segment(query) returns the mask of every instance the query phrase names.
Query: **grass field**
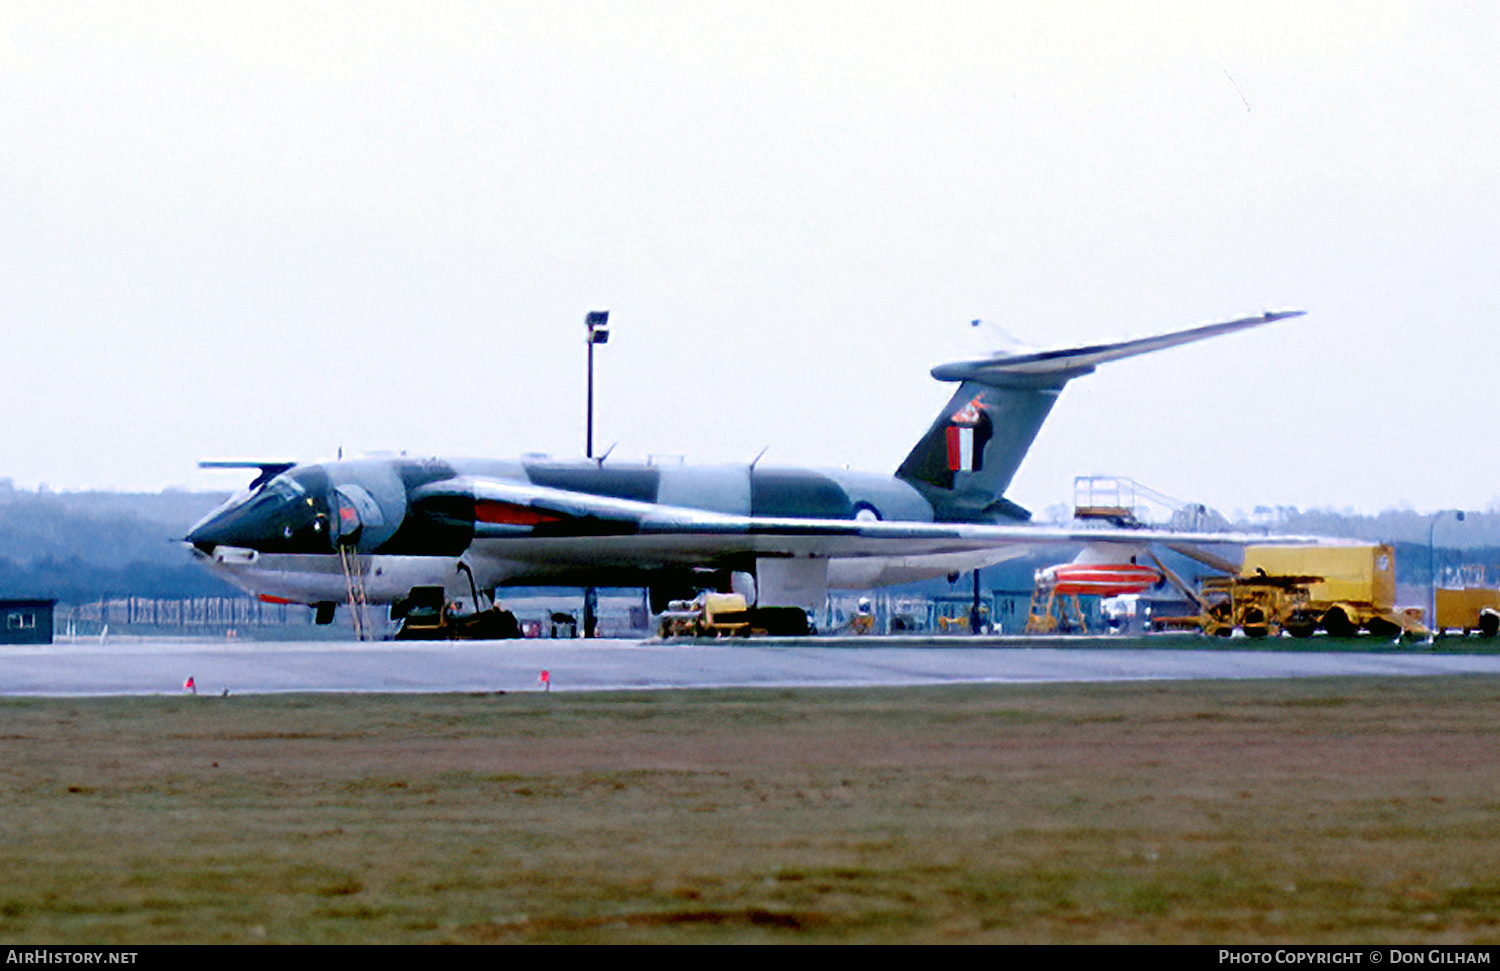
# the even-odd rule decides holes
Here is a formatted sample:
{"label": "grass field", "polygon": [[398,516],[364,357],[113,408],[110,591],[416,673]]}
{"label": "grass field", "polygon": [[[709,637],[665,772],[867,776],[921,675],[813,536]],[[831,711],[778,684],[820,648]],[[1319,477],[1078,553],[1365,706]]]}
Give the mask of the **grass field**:
{"label": "grass field", "polygon": [[1467,677],[837,690],[696,691],[578,694],[241,696],[0,701],[1,938],[14,943],[278,942],[1495,942],[1500,939],[1500,678]]}

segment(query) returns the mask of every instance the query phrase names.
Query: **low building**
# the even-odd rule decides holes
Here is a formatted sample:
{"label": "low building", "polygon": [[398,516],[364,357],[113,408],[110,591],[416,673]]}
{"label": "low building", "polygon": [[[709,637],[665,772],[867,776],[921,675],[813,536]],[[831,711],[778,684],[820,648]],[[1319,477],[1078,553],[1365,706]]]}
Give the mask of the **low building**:
{"label": "low building", "polygon": [[56,601],[51,599],[0,599],[0,644],[50,644],[53,640],[53,618]]}

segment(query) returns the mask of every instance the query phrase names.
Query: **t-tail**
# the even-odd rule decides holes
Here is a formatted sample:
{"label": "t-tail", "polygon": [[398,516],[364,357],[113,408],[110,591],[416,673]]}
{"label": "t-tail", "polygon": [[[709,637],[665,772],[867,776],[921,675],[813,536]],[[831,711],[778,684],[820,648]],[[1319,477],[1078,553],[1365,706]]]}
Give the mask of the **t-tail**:
{"label": "t-tail", "polygon": [[1167,334],[1112,343],[1053,349],[1021,349],[1003,352],[984,359],[939,365],[930,372],[938,380],[958,383],[957,391],[896,473],[924,494],[940,521],[983,522],[1030,519],[1029,513],[1003,495],[1066,382],[1091,372],[1100,364],[1302,315],[1303,311],[1278,311],[1241,319],[1204,325]]}

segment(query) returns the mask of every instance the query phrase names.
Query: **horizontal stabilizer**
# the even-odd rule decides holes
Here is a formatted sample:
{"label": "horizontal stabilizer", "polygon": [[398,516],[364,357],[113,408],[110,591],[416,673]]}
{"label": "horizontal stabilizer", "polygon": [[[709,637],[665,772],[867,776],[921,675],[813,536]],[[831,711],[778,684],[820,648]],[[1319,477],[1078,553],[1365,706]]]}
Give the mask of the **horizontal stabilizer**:
{"label": "horizontal stabilizer", "polygon": [[1064,386],[1074,378],[1090,373],[1100,364],[1242,330],[1301,315],[1302,311],[1282,310],[1256,316],[1198,326],[1166,334],[1108,343],[1049,349],[1026,348],[1016,345],[983,359],[939,365],[931,370],[936,379],[960,383],[948,404],[897,470],[897,476],[918,489],[933,507],[936,519],[947,521],[999,522],[1014,518],[1018,509],[1003,494]]}
{"label": "horizontal stabilizer", "polygon": [[1052,375],[1072,377],[1092,371],[1098,364],[1121,359],[1303,315],[1303,310],[1265,312],[1258,316],[1203,325],[1172,333],[1111,343],[1062,348],[1028,350],[1017,353],[1003,353],[987,359],[939,365],[931,370],[933,377],[945,381],[973,380],[983,382],[1001,379],[1008,375]]}
{"label": "horizontal stabilizer", "polygon": [[285,461],[221,460],[203,460],[198,463],[199,468],[210,469],[258,469],[259,473],[248,487],[252,490],[280,474],[294,467],[297,463]]}

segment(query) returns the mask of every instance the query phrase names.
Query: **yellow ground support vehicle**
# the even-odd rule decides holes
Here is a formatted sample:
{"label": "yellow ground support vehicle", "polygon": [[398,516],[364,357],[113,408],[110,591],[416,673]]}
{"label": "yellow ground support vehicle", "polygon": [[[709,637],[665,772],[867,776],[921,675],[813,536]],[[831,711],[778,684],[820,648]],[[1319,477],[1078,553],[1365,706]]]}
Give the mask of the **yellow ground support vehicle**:
{"label": "yellow ground support vehicle", "polygon": [[520,627],[513,613],[493,605],[487,609],[463,612],[457,604],[449,604],[443,587],[437,586],[414,587],[410,595],[391,607],[391,617],[402,622],[394,639],[405,640],[507,639],[521,637]]}
{"label": "yellow ground support vehicle", "polygon": [[1251,638],[1285,633],[1304,638],[1321,629],[1332,636],[1353,636],[1362,631],[1384,636],[1424,633],[1420,610],[1403,610],[1396,608],[1394,553],[1389,545],[1336,546],[1247,546],[1243,566],[1239,575],[1205,580],[1202,590],[1206,604],[1199,619],[1205,632],[1227,637],[1237,627]]}
{"label": "yellow ground support vehicle", "polygon": [[1205,579],[1201,587],[1207,604],[1199,620],[1205,633],[1228,636],[1237,628],[1251,638],[1279,634],[1284,630],[1298,637],[1310,636],[1318,627],[1318,616],[1311,610],[1308,592],[1310,585],[1321,578],[1304,576],[1275,577],[1265,576],[1232,576]]}
{"label": "yellow ground support vehicle", "polygon": [[660,616],[660,634],[663,638],[678,637],[748,637],[754,634],[786,636],[805,636],[811,633],[806,613],[799,607],[751,607],[741,594],[705,591],[691,601],[672,601]]}
{"label": "yellow ground support vehicle", "polygon": [[1034,589],[1024,632],[1030,634],[1074,633],[1089,634],[1086,618],[1077,594],[1059,594],[1055,586],[1047,589],[1039,586]]}
{"label": "yellow ground support vehicle", "polygon": [[1449,631],[1461,630],[1465,637],[1476,631],[1485,637],[1494,636],[1500,629],[1500,591],[1484,587],[1464,587],[1460,588],[1438,588],[1435,593],[1436,618],[1433,632],[1440,636]]}
{"label": "yellow ground support vehicle", "polygon": [[673,601],[661,616],[661,637],[681,636],[702,637],[747,636],[751,633],[749,610],[746,598],[740,594],[706,592],[691,601]]}

